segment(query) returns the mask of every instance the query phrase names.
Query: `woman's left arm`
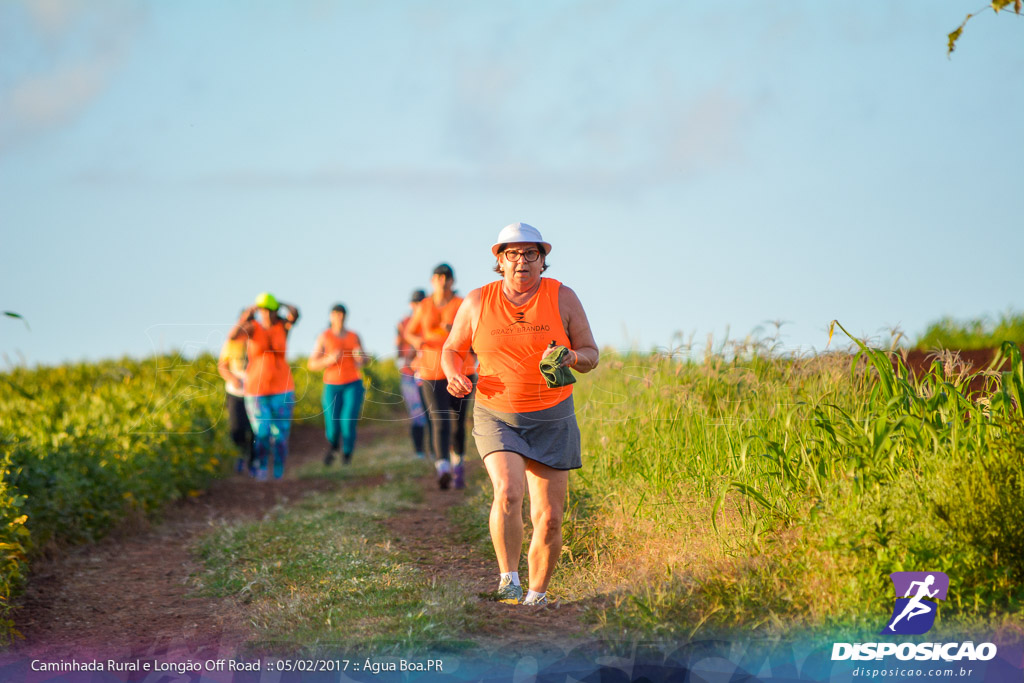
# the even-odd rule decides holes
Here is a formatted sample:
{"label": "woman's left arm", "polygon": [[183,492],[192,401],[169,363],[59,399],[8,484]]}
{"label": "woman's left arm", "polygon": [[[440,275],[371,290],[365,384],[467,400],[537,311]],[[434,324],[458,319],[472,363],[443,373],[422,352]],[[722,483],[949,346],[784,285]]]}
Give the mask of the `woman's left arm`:
{"label": "woman's left arm", "polygon": [[599,358],[599,351],[584,310],[582,305],[574,291],[563,284],[559,290],[558,297],[560,313],[569,339],[572,353],[567,365],[579,373],[586,373],[598,366]]}
{"label": "woman's left arm", "polygon": [[296,306],[282,302],[279,302],[279,307],[289,308],[289,316],[286,318],[282,316],[282,318],[285,322],[286,331],[289,331],[297,322],[300,316],[299,310]]}
{"label": "woman's left arm", "polygon": [[359,367],[363,367],[369,363],[371,359],[369,355],[364,352],[360,338],[357,334],[353,333],[355,336],[356,344],[353,349],[352,354],[356,363]]}
{"label": "woman's left arm", "polygon": [[333,364],[338,360],[336,357],[327,357],[326,350],[322,336],[317,339],[316,344],[312,353],[307,360],[307,369],[316,372],[323,370]]}

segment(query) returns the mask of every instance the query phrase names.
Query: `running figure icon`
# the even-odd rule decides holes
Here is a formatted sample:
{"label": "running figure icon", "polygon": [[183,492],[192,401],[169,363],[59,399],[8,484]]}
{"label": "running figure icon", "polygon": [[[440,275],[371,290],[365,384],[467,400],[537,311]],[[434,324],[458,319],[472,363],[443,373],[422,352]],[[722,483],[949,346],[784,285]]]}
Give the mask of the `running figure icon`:
{"label": "running figure icon", "polygon": [[[911,582],[904,598],[910,598],[901,613],[889,624],[888,629],[895,633],[895,624],[905,617],[908,621],[916,616],[930,613],[936,608],[930,603],[922,603],[923,598],[933,598],[939,593],[938,589],[932,591],[928,590],[935,582],[935,575],[929,574],[924,580]],[[916,595],[910,597],[915,587],[918,587]]]}

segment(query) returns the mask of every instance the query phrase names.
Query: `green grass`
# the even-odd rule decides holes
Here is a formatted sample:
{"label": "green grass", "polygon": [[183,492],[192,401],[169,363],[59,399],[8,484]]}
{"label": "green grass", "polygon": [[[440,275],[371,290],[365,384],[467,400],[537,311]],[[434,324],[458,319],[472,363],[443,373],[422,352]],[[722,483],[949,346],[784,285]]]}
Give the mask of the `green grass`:
{"label": "green grass", "polygon": [[997,348],[1005,341],[1011,341],[1019,345],[1024,343],[1024,313],[1010,311],[999,315],[996,319],[985,317],[963,320],[957,320],[947,316],[929,325],[924,332],[915,342],[915,348],[929,351],[937,349],[965,350]]}
{"label": "green grass", "polygon": [[429,464],[408,459],[405,434],[388,436],[357,452],[361,465],[327,471],[317,462],[297,472],[299,477],[334,479],[345,485],[334,491],[310,496],[290,506],[277,509],[264,521],[223,526],[204,540],[198,549],[206,570],[194,578],[197,591],[204,595],[235,598],[243,603],[255,635],[248,647],[252,653],[308,653],[338,651],[379,653],[457,651],[471,646],[464,635],[474,628],[474,609],[459,587],[424,574],[400,550],[383,522],[422,499],[422,483],[416,479],[429,469]]}
{"label": "green grass", "polygon": [[[215,477],[227,474],[237,454],[227,435],[223,385],[213,356],[205,355],[193,359],[171,356],[61,365],[57,367],[15,368],[0,375],[0,521],[0,642],[9,639],[14,623],[8,618],[11,601],[23,586],[34,554],[49,548],[95,541],[129,517],[157,515],[167,502],[202,492]],[[383,420],[393,416],[400,401],[397,369],[392,361],[374,362],[365,370],[368,392],[363,415],[368,419]],[[306,372],[303,361],[294,368],[297,402],[294,419],[322,425],[320,375]]]}
{"label": "green grass", "polygon": [[[876,634],[894,604],[888,574],[894,571],[945,571],[953,583],[933,634],[937,637],[978,629],[1024,635],[1024,369],[1017,346],[1002,345],[1008,371],[963,376],[937,362],[921,377],[908,374],[897,357],[854,342],[856,354],[836,353],[803,358],[773,356],[769,345],[753,343],[710,352],[699,362],[671,354],[605,354],[597,371],[581,377],[574,394],[583,437],[584,468],[571,476],[563,553],[550,589],[563,600],[584,602],[591,625],[607,638],[693,638],[742,634],[746,639]],[[417,570],[389,535],[383,520],[417,502],[416,476],[426,464],[408,459],[403,429],[360,451],[360,465],[326,472],[316,463],[297,473],[301,477],[338,479],[339,488],[276,510],[262,522],[222,526],[199,547],[207,569],[196,577],[197,591],[241,600],[255,632],[254,652],[364,647],[379,651],[470,647],[477,616],[458,586],[439,584]],[[210,421],[222,419],[221,391],[204,366],[154,378],[139,395],[124,388],[153,373],[153,365],[128,370],[117,365],[64,369],[52,376],[5,375],[1,406],[24,419],[3,424],[5,487],[0,493],[1,541],[13,582],[29,547],[25,529],[42,539],[59,519],[86,510],[67,530],[86,539],[98,535],[131,506],[156,509],[163,500],[186,494],[218,470],[209,450],[230,448]],[[476,551],[492,556],[486,529],[491,490],[483,477],[472,484],[465,504],[451,511],[463,540]],[[389,368],[383,363],[371,375],[370,419],[389,420],[398,397]],[[296,372],[301,405],[295,419],[318,419],[318,378]],[[161,430],[126,432],[119,416],[141,414]],[[140,463],[149,463],[159,481],[132,480]],[[81,407],[63,397],[88,386]],[[59,496],[37,495],[55,481]],[[163,403],[145,403],[155,393]]]}
{"label": "green grass", "polygon": [[140,361],[129,359],[37,369],[17,368],[0,375],[0,470],[0,641],[9,638],[13,626],[6,611],[24,582],[32,555],[48,547],[94,541],[129,516],[154,514],[168,501],[199,493],[222,469],[233,452],[224,427],[223,387],[213,357],[204,356],[191,361],[169,355]]}
{"label": "green grass", "polygon": [[685,638],[742,633],[747,637],[876,632],[892,607],[891,571],[944,570],[954,583],[937,630],[982,628],[1021,633],[1024,620],[1021,553],[1024,549],[1024,434],[1020,408],[1024,394],[1024,367],[1014,346],[1003,347],[1013,369],[990,378],[986,393],[971,391],[971,377],[950,378],[938,364],[924,377],[913,379],[887,355],[861,346],[856,357],[837,354],[802,359],[774,357],[754,351],[745,355],[709,355],[700,363],[667,355],[609,357],[577,386],[576,402],[584,440],[584,469],[571,478],[572,500],[581,504],[580,515],[566,527],[566,559],[552,583],[571,597],[593,601],[592,618],[608,636]]}
{"label": "green grass", "polygon": [[[594,527],[596,519],[589,491],[573,485],[577,474],[570,476],[570,494],[563,522],[563,550],[552,579],[551,593],[556,599],[569,601],[595,597],[593,586],[582,590],[573,584],[585,583],[585,577],[590,567],[595,544]],[[496,588],[498,579],[498,570],[489,531],[489,514],[493,496],[491,485],[484,467],[480,467],[467,482],[466,494],[461,503],[448,508],[448,518],[455,528],[457,539],[468,546],[474,554],[492,559],[494,563],[492,570]],[[520,578],[524,586],[530,586],[527,559],[532,527],[529,517],[530,501],[528,491],[523,506],[524,534],[519,570]],[[474,447],[470,444],[468,458],[479,458]]]}

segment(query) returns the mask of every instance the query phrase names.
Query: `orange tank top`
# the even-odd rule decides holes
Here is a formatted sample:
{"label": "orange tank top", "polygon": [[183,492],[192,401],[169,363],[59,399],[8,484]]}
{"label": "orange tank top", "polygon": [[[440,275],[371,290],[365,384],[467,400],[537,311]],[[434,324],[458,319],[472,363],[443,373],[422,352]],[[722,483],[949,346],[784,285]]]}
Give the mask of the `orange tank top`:
{"label": "orange tank top", "polygon": [[279,321],[271,326],[269,330],[258,323],[254,324],[247,345],[248,364],[246,370],[244,389],[246,396],[262,396],[279,394],[295,390],[290,368],[285,358],[287,335],[284,323]]}
{"label": "orange tank top", "polygon": [[423,340],[420,348],[413,362],[413,367],[418,377],[425,380],[433,380],[446,379],[441,366],[441,352],[462,301],[462,297],[455,296],[443,306],[437,306],[432,297],[426,298],[419,303],[413,316],[406,329],[410,334],[422,336]]}
{"label": "orange tank top", "polygon": [[502,281],[493,282],[481,288],[480,314],[471,345],[479,359],[479,375],[476,400],[483,406],[496,411],[510,413],[530,413],[549,408],[567,399],[572,394],[572,385],[559,388],[548,388],[539,368],[539,363],[552,339],[559,345],[571,346],[560,316],[558,294],[561,282],[542,277],[539,291],[522,306],[514,306],[502,292]]}
{"label": "orange tank top", "polygon": [[471,376],[478,373],[478,365],[477,358],[474,352],[470,350],[464,358],[462,373],[467,376]]}
{"label": "orange tank top", "polygon": [[347,384],[360,379],[359,369],[353,351],[361,346],[360,339],[356,333],[344,329],[340,336],[334,334],[331,329],[327,329],[318,337],[318,345],[322,345],[325,354],[332,355],[338,352],[343,352],[342,360],[324,368],[323,380],[324,384],[337,385]]}

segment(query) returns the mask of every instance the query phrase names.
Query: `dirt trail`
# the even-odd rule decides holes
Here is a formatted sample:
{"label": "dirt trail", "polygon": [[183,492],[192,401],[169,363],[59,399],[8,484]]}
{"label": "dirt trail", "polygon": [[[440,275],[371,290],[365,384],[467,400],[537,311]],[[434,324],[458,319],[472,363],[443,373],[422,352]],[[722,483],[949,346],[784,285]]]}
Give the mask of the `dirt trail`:
{"label": "dirt trail", "polygon": [[[17,657],[80,658],[85,654],[101,657],[209,658],[230,656],[251,636],[243,607],[230,599],[190,597],[189,577],[201,568],[189,549],[218,522],[259,519],[275,507],[333,487],[372,484],[372,479],[339,481],[290,478],[287,472],[284,480],[260,483],[241,476],[216,481],[210,490],[200,496],[167,506],[161,523],[126,528],[95,545],[71,549],[56,557],[39,559],[32,565],[30,580],[15,617],[16,628],[24,637],[8,653]],[[465,496],[463,491],[439,491],[429,478],[423,480],[426,496],[420,505],[389,520],[389,526],[401,548],[424,570],[445,578],[455,578],[486,612],[488,625],[483,640],[579,633],[579,606],[566,604],[531,609],[511,607],[477,598],[478,594],[494,590],[496,577],[493,559],[458,541],[446,510]],[[321,429],[297,425],[292,434],[290,468],[320,456],[323,440]],[[361,430],[360,440],[372,437],[371,429]],[[481,468],[478,460],[469,467]]]}
{"label": "dirt trail", "polygon": [[[17,653],[54,657],[90,654],[117,656],[166,653],[178,649],[201,655],[207,651],[231,652],[249,636],[242,610],[232,600],[189,597],[189,576],[200,568],[189,552],[195,541],[219,522],[260,518],[276,506],[340,484],[324,480],[300,480],[287,477],[276,482],[258,482],[242,476],[218,480],[202,495],[169,505],[162,514],[163,522],[134,529],[127,526],[95,545],[72,548],[53,558],[44,558],[32,563],[28,589],[19,601],[22,607],[15,615],[16,628],[25,637],[12,648]],[[293,431],[289,464],[293,467],[314,456],[323,438],[319,430],[299,427]]]}
{"label": "dirt trail", "polygon": [[[492,552],[484,554],[458,540],[457,530],[448,513],[448,509],[462,500],[467,491],[441,490],[429,479],[425,479],[425,499],[416,509],[391,518],[388,524],[400,547],[412,556],[417,566],[429,575],[458,583],[470,597],[475,599],[485,618],[484,626],[476,635],[481,643],[492,644],[498,641],[521,638],[542,639],[548,642],[569,641],[578,636],[583,628],[580,622],[584,604],[557,600],[547,606],[533,607],[505,605],[479,596],[495,591],[498,581],[498,569]],[[467,458],[467,470],[470,476],[483,468],[478,457]],[[525,571],[526,561],[524,556],[520,567]]]}

